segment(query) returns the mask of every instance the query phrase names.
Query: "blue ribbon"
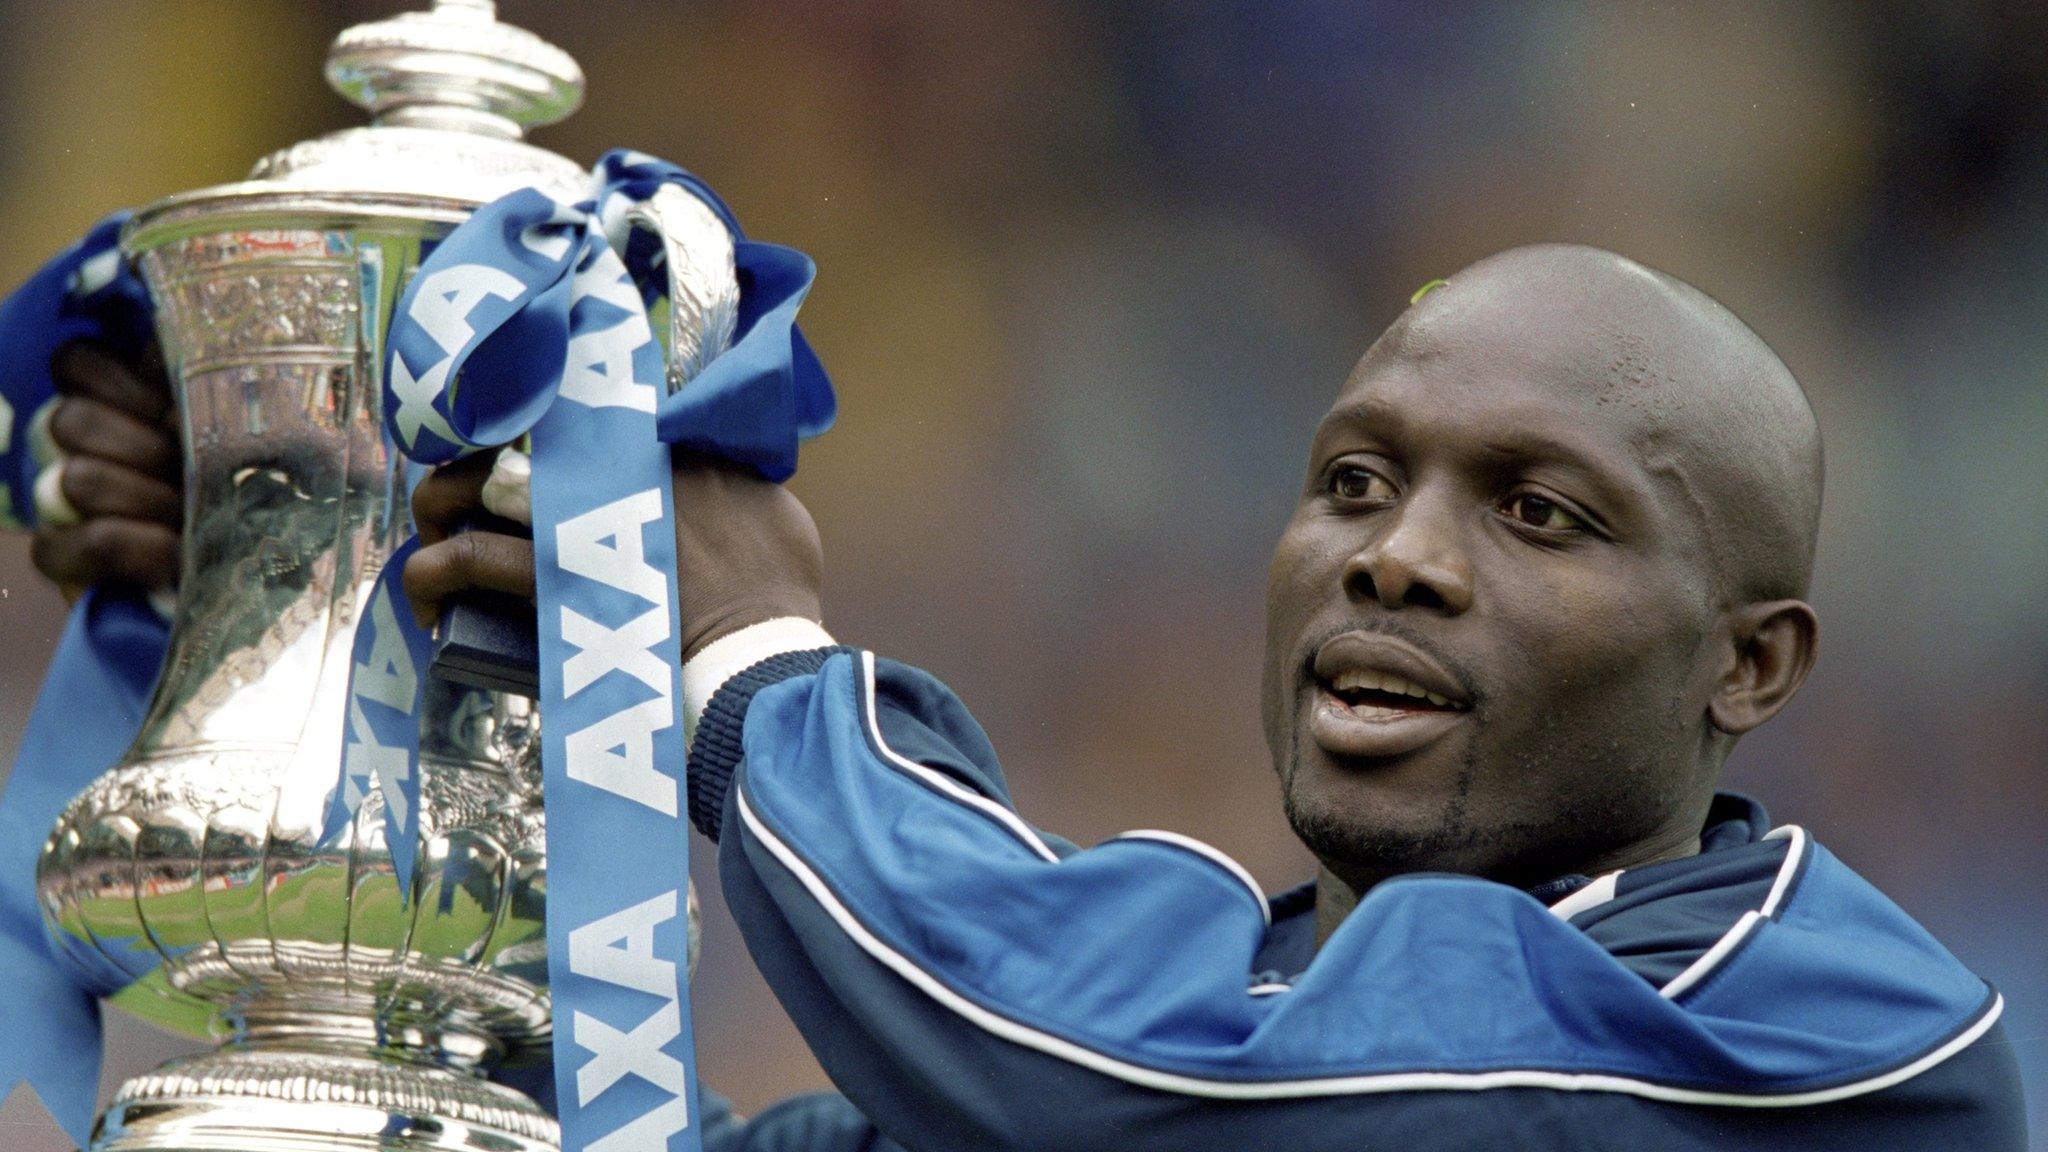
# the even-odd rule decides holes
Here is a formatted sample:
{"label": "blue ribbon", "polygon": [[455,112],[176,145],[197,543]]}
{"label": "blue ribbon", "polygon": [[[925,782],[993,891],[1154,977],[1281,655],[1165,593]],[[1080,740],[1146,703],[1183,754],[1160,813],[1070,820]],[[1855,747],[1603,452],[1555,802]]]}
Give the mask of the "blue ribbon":
{"label": "blue ribbon", "polygon": [[[108,345],[119,355],[133,357],[145,347],[151,335],[152,311],[145,287],[121,261],[116,242],[129,213],[119,212],[100,220],[82,239],[49,261],[0,303],[0,421],[0,511],[24,526],[37,522],[31,492],[37,469],[25,432],[31,415],[56,395],[50,366],[58,349],[75,340],[92,340]],[[8,410],[13,410],[14,427],[6,428]]]}
{"label": "blue ribbon", "polygon": [[26,1080],[72,1140],[84,1144],[91,1127],[101,1064],[101,1034],[96,999],[124,988],[134,978],[97,953],[78,948],[62,956],[43,925],[35,889],[35,861],[62,811],[92,780],[116,763],[139,729],[169,634],[163,621],[139,598],[115,596],[94,588],[75,604],[27,727],[0,806],[0,969],[7,981],[0,1004],[0,1097]]}
{"label": "blue ribbon", "polygon": [[[83,1144],[90,1132],[101,1064],[101,1033],[96,997],[117,991],[133,977],[98,952],[61,949],[43,927],[35,885],[35,861],[58,817],[75,795],[120,758],[139,728],[169,638],[166,625],[137,594],[93,589],[73,607],[23,736],[0,806],[0,971],[8,979],[0,1009],[0,1097],[27,1081],[70,1137]],[[49,366],[62,345],[81,338],[105,343],[122,355],[135,355],[148,341],[151,314],[145,289],[120,261],[116,243],[125,212],[100,221],[85,238],[54,258],[0,304],[0,396],[14,420],[0,435],[0,485],[13,520],[34,524],[32,485],[37,468],[25,436],[30,417],[56,394]]]}
{"label": "blue ribbon", "polygon": [[[825,373],[793,324],[815,268],[800,252],[745,240],[728,208],[684,170],[637,153],[613,152],[599,162],[592,199],[571,206],[529,189],[484,206],[432,250],[400,300],[387,343],[385,430],[411,460],[431,465],[530,436],[540,645],[543,776],[549,859],[548,956],[555,1015],[556,1090],[565,1148],[581,1148],[612,1135],[637,1147],[699,1148],[686,963],[687,821],[669,444],[718,454],[780,481],[795,471],[798,440],[828,428],[836,407]],[[374,775],[386,797],[386,837],[402,885],[410,885],[417,845],[419,692],[427,641],[397,597],[404,552],[389,561],[356,644],[343,770],[328,827],[351,820]],[[664,363],[646,308],[665,288],[658,243],[608,244],[604,221],[673,182],[710,205],[733,234],[741,298],[733,346],[673,396],[666,394]]]}

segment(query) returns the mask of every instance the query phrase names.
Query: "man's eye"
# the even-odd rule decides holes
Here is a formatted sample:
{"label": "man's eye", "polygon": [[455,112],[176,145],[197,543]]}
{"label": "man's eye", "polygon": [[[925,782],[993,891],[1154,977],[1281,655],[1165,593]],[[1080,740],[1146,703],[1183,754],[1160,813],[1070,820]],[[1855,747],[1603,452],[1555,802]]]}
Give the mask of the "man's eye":
{"label": "man's eye", "polygon": [[1385,499],[1393,496],[1392,485],[1377,473],[1359,466],[1349,465],[1335,468],[1330,475],[1327,486],[1329,491],[1338,498],[1347,500]]}
{"label": "man's eye", "polygon": [[1557,502],[1538,495],[1525,493],[1512,496],[1502,506],[1502,511],[1513,519],[1536,528],[1554,531],[1576,530],[1585,527],[1583,522]]}

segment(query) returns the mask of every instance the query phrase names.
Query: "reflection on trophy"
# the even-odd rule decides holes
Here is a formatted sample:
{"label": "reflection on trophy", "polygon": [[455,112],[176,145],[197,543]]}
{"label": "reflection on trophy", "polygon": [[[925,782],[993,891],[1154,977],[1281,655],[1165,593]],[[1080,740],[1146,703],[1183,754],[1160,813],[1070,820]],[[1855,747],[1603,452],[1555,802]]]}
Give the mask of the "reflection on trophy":
{"label": "reflection on trophy", "polygon": [[[385,797],[373,790],[340,836],[320,840],[342,747],[352,638],[380,565],[410,532],[403,468],[381,433],[380,376],[389,314],[424,252],[478,206],[523,186],[579,200],[587,177],[576,164],[520,141],[522,128],[565,117],[581,100],[582,74],[566,53],[496,19],[490,2],[439,0],[433,10],[343,32],[327,61],[330,82],[376,115],[376,123],[293,146],[260,161],[248,181],[175,196],[137,213],[123,237],[157,304],[157,328],[182,409],[188,495],[180,589],[168,658],[142,731],[123,760],[69,805],[37,869],[43,909],[68,960],[132,982],[116,1002],[155,1024],[222,1043],[125,1085],[94,1133],[94,1150],[458,1149],[539,1152],[557,1147],[555,1120],[528,1097],[484,1078],[489,1066],[544,1054],[551,1035],[543,921],[547,893],[536,711],[526,698],[430,681],[422,733],[418,866],[405,899],[385,841]],[[677,306],[677,349],[711,343],[684,323],[730,323],[730,244],[725,251],[726,314]]]}

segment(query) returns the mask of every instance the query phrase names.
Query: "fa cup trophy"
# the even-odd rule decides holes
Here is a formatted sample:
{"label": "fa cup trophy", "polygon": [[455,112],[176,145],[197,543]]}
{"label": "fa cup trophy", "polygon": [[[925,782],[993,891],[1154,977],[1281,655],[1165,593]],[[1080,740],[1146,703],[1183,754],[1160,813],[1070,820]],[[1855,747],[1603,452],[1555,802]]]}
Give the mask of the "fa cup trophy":
{"label": "fa cup trophy", "polygon": [[[380,378],[393,308],[425,253],[481,205],[528,186],[570,203],[583,197],[588,175],[577,164],[521,141],[522,128],[561,119],[580,103],[583,76],[565,52],[497,20],[483,0],[438,0],[432,10],[344,31],[329,54],[327,78],[376,121],[279,151],[258,163],[248,181],[173,196],[134,215],[121,244],[147,283],[182,416],[188,492],[181,575],[168,657],[140,734],[123,760],[71,803],[48,842],[36,874],[44,913],[68,961],[133,980],[115,1003],[153,1023],[219,1044],[126,1084],[96,1129],[93,1150],[203,1152],[376,1149],[554,1152],[558,1125],[534,1100],[486,1078],[490,1067],[542,1055],[552,1036],[544,933],[547,887],[537,709],[521,696],[430,680],[420,735],[418,842],[409,891],[396,872],[382,809],[395,799],[373,789],[342,833],[322,837],[347,725],[352,642],[382,563],[410,533],[405,467],[383,434]],[[705,209],[685,195],[668,224],[671,362],[706,359],[732,331],[732,242]]]}

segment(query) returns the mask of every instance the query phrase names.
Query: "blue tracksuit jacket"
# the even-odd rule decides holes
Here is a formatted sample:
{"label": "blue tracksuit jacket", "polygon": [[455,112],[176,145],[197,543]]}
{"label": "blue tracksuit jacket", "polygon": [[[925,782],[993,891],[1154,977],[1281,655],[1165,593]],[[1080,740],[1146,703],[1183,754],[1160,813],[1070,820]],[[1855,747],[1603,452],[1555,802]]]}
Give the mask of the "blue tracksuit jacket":
{"label": "blue tracksuit jacket", "polygon": [[987,738],[956,697],[924,672],[839,647],[774,656],[732,679],[712,698],[692,747],[689,800],[700,829],[720,840],[721,882],[755,959],[844,1096],[803,1096],[744,1123],[708,1099],[706,1145],[718,1152],[834,1152],[871,1149],[1220,1150],[1257,1149],[2023,1149],[2026,1137],[2017,1065],[1998,1018],[2003,1002],[1912,920],[1795,826],[1771,829],[1754,801],[1719,797],[1697,856],[1593,880],[1571,876],[1531,894],[1467,876],[1415,875],[1381,884],[1317,952],[1307,888],[1268,901],[1235,864],[1206,846],[1166,833],[1134,832],[1085,851],[1031,828],[1014,811]]}

